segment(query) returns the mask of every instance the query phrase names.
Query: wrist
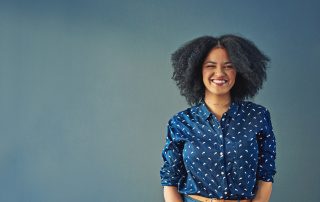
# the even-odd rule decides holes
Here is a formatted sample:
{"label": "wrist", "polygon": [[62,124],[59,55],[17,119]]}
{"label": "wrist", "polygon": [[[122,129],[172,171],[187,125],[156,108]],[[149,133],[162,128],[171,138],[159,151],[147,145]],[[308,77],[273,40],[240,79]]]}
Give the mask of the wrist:
{"label": "wrist", "polygon": [[269,202],[269,200],[255,199],[254,199],[250,202]]}

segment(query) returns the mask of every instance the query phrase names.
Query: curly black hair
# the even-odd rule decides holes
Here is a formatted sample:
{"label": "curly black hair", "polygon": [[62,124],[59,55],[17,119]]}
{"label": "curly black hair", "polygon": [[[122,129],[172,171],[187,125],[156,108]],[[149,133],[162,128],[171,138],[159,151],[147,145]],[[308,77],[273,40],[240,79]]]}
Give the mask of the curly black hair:
{"label": "curly black hair", "polygon": [[180,90],[180,94],[186,98],[188,104],[191,105],[199,103],[204,98],[205,87],[202,78],[202,65],[205,59],[211,50],[218,45],[222,47],[227,51],[229,58],[237,72],[235,83],[231,90],[231,100],[242,100],[254,97],[262,87],[264,81],[267,79],[266,70],[269,61],[269,58],[265,55],[256,47],[254,43],[249,40],[239,36],[229,34],[227,35],[223,35],[219,37],[205,36],[193,39],[183,45],[172,54],[171,59],[174,70],[172,78],[176,83]]}

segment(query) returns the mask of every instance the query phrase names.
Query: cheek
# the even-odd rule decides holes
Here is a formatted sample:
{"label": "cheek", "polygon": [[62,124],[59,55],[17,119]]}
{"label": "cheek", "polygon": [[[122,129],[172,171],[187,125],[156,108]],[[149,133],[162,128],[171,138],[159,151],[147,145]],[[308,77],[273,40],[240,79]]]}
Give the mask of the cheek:
{"label": "cheek", "polygon": [[236,71],[232,71],[231,73],[230,71],[230,77],[233,81],[234,83],[235,81],[237,72],[236,74]]}
{"label": "cheek", "polygon": [[202,72],[202,77],[204,81],[208,76],[209,72],[203,69]]}
{"label": "cheek", "polygon": [[206,72],[205,68],[202,68],[202,74],[203,76],[207,73]]}

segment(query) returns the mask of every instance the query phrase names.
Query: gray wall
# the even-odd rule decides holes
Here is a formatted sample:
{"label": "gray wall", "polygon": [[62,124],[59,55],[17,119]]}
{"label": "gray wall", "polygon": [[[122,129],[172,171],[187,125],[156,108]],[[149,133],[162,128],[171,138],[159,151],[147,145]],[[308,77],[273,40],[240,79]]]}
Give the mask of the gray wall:
{"label": "gray wall", "polygon": [[169,62],[170,54],[184,42],[198,36],[208,34],[217,35],[227,33],[240,34],[254,41],[272,60],[271,67],[268,71],[268,80],[254,101],[269,108],[277,140],[277,173],[271,202],[317,201],[320,197],[320,179],[318,171],[320,164],[318,152],[320,137],[318,128],[320,108],[315,105],[320,102],[319,92],[320,18],[318,1],[229,1],[181,1],[151,1],[109,1],[105,0],[77,1],[22,0],[18,1],[0,1],[0,198],[3,202],[110,201],[162,201],[162,189],[160,185],[159,170],[162,163],[160,154],[163,147],[167,120],[175,113],[188,107],[171,79],[172,69]]}

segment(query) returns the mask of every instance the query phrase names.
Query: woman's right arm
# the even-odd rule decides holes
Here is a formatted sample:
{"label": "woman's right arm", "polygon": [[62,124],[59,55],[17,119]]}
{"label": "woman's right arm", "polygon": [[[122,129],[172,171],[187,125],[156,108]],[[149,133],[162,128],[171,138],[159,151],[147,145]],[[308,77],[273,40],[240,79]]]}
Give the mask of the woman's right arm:
{"label": "woman's right arm", "polygon": [[162,168],[160,169],[161,185],[163,186],[164,196],[165,202],[183,202],[182,196],[178,191],[178,185],[181,178],[187,175],[184,165],[182,152],[183,148],[183,141],[179,142],[179,137],[182,133],[177,122],[172,119],[168,123],[167,128],[167,132],[166,143],[162,152],[162,156],[164,161]]}
{"label": "woman's right arm", "polygon": [[165,202],[183,202],[183,200],[180,193],[178,191],[176,186],[164,186],[164,196]]}

